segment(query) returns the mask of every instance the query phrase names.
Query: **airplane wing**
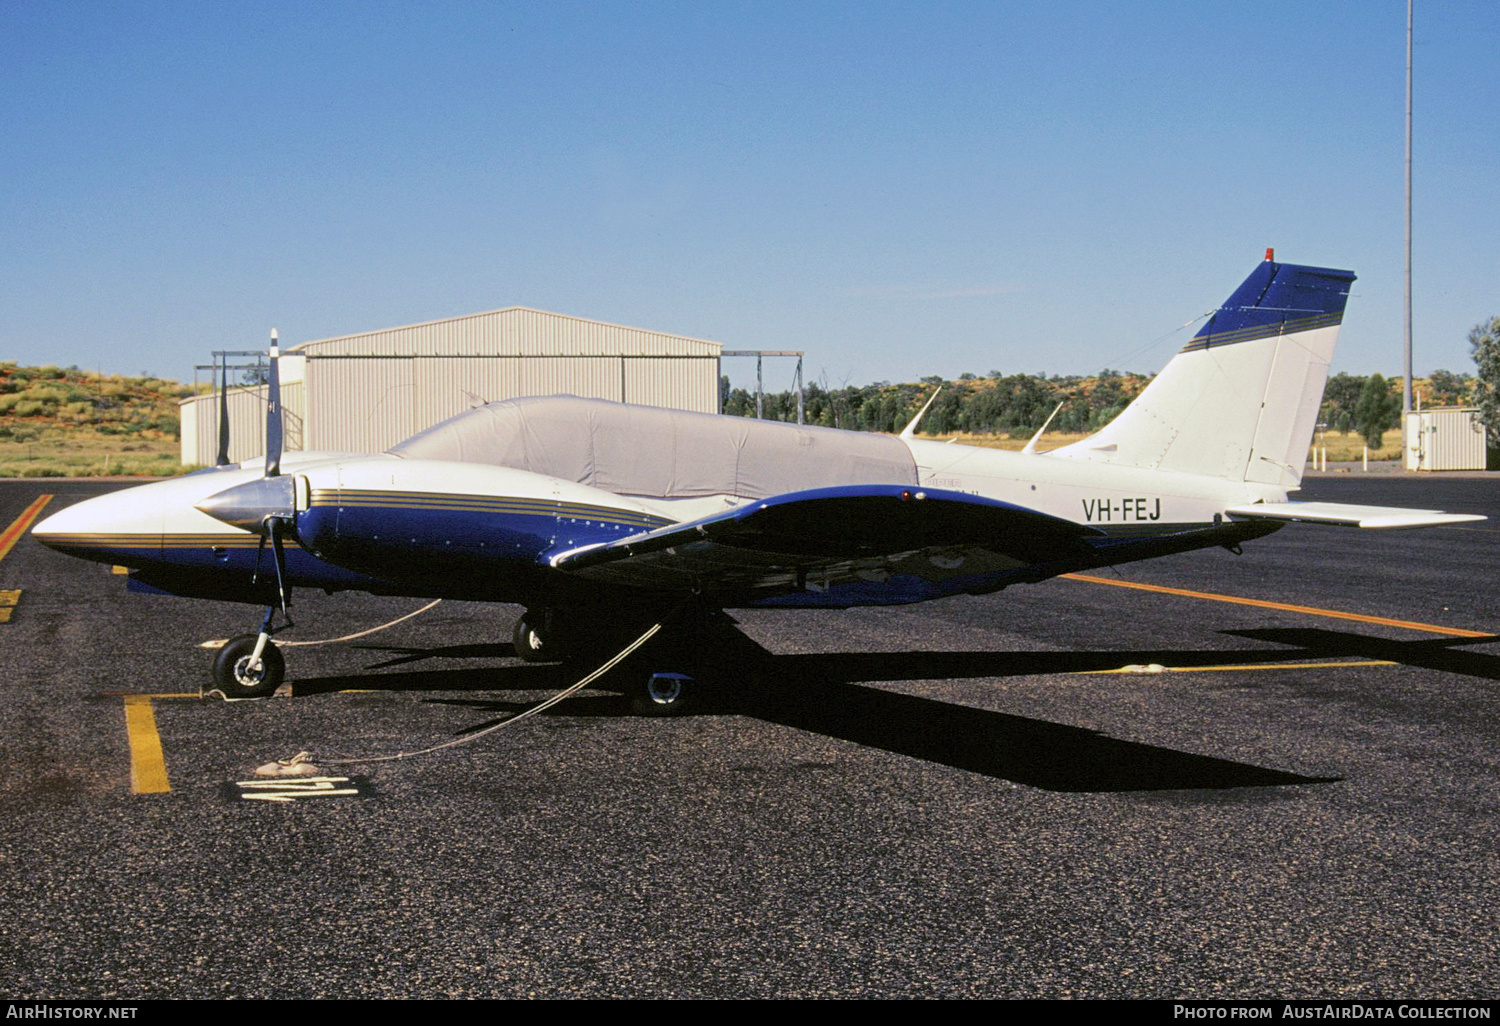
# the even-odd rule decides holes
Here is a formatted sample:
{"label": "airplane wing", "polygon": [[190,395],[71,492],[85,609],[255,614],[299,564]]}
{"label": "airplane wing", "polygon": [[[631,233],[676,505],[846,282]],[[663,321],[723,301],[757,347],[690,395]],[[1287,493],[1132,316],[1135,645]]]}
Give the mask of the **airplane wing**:
{"label": "airplane wing", "polygon": [[924,577],[964,574],[1045,561],[1076,553],[1083,537],[1100,535],[1098,530],[1008,503],[964,493],[904,485],[858,485],[794,492],[759,500],[694,521],[668,526],[609,543],[555,553],[549,561],[553,568],[588,579],[657,590],[677,590],[701,587],[772,591],[815,588],[821,583],[876,579],[883,573],[912,573]]}
{"label": "airplane wing", "polygon": [[1485,520],[1484,515],[1452,514],[1431,510],[1321,502],[1275,502],[1254,504],[1228,508],[1225,513],[1236,520],[1265,520],[1309,523],[1370,529],[1400,529],[1439,526]]}

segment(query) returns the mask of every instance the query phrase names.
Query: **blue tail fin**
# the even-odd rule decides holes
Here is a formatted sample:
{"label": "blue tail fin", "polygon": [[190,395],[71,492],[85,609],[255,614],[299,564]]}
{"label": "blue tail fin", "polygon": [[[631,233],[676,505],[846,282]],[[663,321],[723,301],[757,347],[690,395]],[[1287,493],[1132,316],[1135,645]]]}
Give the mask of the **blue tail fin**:
{"label": "blue tail fin", "polygon": [[1095,436],[1055,451],[1051,455],[1287,487],[1299,484],[1350,287],[1355,278],[1353,272],[1275,262],[1268,251],[1267,260],[1258,266],[1130,406]]}

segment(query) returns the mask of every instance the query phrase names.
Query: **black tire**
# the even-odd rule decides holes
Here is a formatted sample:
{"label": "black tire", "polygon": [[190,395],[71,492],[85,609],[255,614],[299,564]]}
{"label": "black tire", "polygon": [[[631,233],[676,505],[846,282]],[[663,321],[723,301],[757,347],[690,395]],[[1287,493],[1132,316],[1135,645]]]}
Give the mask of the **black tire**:
{"label": "black tire", "polygon": [[213,678],[215,687],[227,699],[251,699],[271,696],[285,679],[285,658],[276,646],[268,640],[261,654],[260,666],[253,669],[249,665],[259,637],[255,634],[246,634],[234,638],[225,644],[214,661]]}
{"label": "black tire", "polygon": [[557,657],[553,653],[553,647],[534,624],[534,614],[530,610],[517,619],[513,632],[513,646],[517,657],[526,662],[535,663],[556,661]]}
{"label": "black tire", "polygon": [[636,715],[658,717],[681,715],[689,710],[693,704],[695,687],[692,679],[680,674],[656,673],[645,677],[631,693],[631,708]]}

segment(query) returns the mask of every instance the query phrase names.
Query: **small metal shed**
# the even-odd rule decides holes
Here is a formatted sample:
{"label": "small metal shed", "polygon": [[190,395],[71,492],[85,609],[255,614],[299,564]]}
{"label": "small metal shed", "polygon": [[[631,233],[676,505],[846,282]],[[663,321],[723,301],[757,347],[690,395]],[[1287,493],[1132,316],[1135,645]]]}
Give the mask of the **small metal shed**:
{"label": "small metal shed", "polygon": [[1486,466],[1485,431],[1477,408],[1434,408],[1407,413],[1405,469],[1412,471],[1484,470]]}

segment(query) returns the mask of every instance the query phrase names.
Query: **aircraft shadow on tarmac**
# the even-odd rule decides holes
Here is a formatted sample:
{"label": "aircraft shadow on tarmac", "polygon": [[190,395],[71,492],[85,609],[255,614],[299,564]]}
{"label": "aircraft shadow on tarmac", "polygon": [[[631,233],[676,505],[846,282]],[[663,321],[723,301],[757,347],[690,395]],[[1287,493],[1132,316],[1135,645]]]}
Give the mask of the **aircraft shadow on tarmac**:
{"label": "aircraft shadow on tarmac", "polygon": [[[1500,656],[1485,653],[1461,650],[1460,646],[1492,644],[1500,640],[1500,635],[1475,638],[1449,637],[1411,641],[1401,641],[1321,628],[1264,628],[1222,632],[1228,635],[1294,647],[1310,658],[1354,657],[1384,660],[1416,668],[1436,670],[1491,680],[1500,680]],[[1286,658],[1284,650],[1279,657]]]}
{"label": "aircraft shadow on tarmac", "polygon": [[[891,692],[858,683],[881,680],[939,680],[1073,673],[1169,659],[1174,666],[1283,662],[1285,651],[1079,652],[934,652],[774,655],[737,631],[726,631],[712,661],[729,670],[716,676],[737,682],[734,687],[706,688],[699,712],[743,715],[1046,790],[1062,792],[1104,792],[1246,788],[1333,782],[1341,778],[1308,776],[1111,737],[1089,729]],[[346,675],[298,680],[294,689],[301,695],[348,689],[407,691],[461,691],[554,690],[577,680],[577,667],[511,665]],[[391,668],[429,659],[509,656],[511,646],[492,644],[416,649],[363,649],[394,654],[366,669]],[[585,691],[549,714],[572,717],[628,715],[624,697]],[[428,699],[509,716],[529,708],[533,702],[473,698]],[[498,719],[466,727],[464,733],[485,728]]]}

